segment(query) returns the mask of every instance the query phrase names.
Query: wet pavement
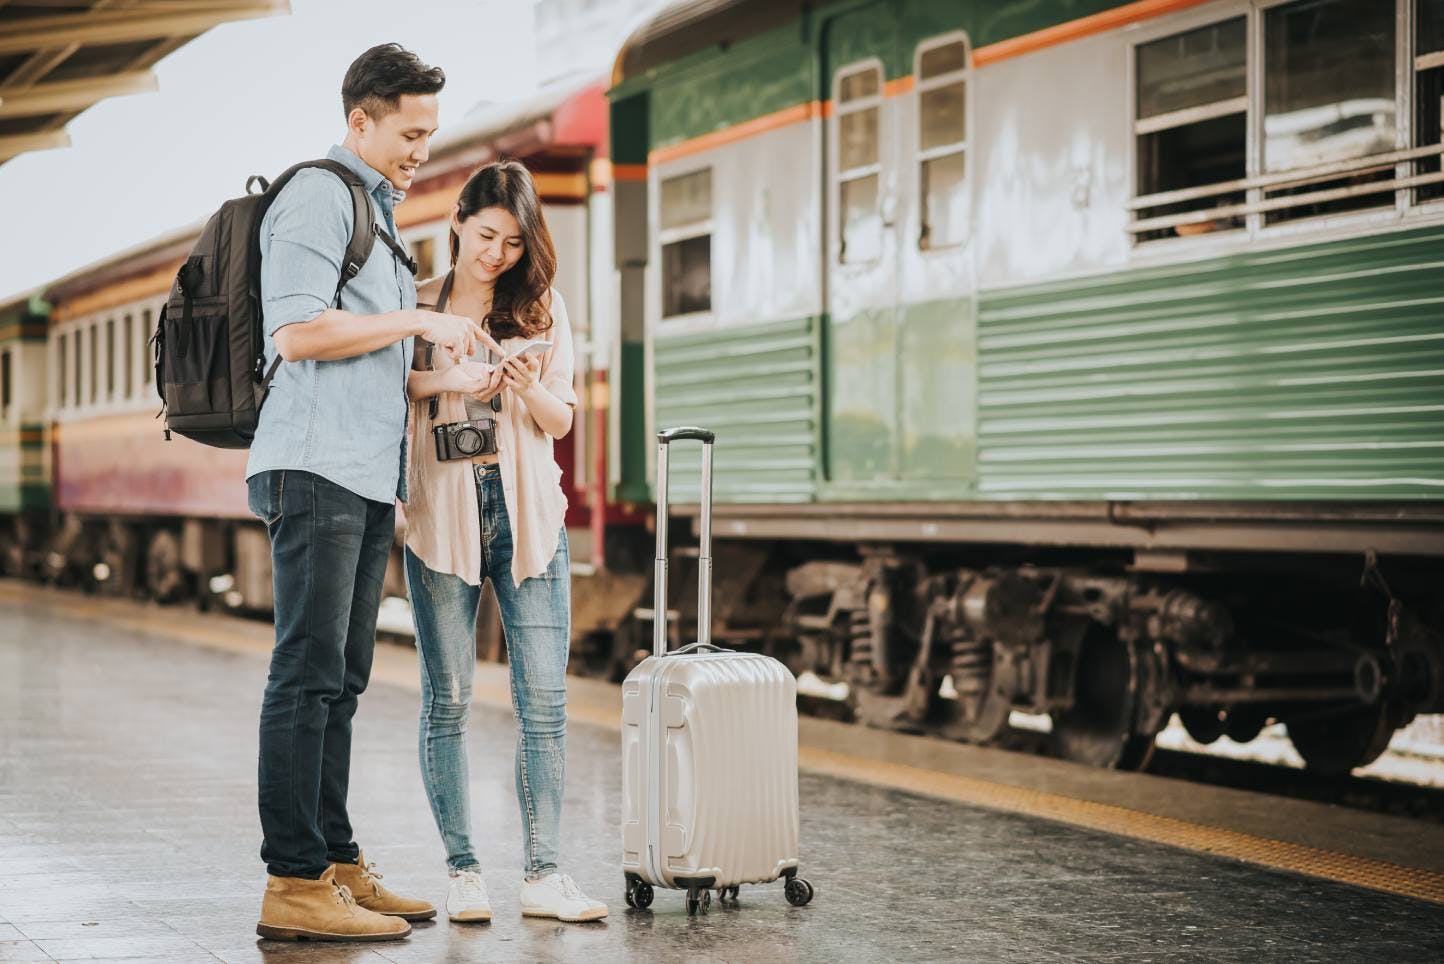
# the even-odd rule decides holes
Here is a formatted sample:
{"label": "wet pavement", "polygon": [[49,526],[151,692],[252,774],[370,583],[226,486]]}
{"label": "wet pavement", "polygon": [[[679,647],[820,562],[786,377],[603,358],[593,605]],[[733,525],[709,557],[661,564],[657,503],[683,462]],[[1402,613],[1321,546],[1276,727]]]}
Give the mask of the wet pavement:
{"label": "wet pavement", "polygon": [[[474,833],[497,915],[491,925],[419,924],[408,941],[368,945],[282,944],[258,940],[254,931],[264,879],[254,801],[256,721],[266,665],[249,655],[197,648],[165,637],[162,610],[154,633],[109,629],[4,602],[0,611],[0,960],[313,961],[669,961],[737,962],[1052,961],[1436,961],[1444,939],[1444,911],[1439,906],[1053,823],[805,774],[801,777],[803,870],[818,892],[808,908],[789,907],[779,886],[744,888],[740,905],[689,920],[680,893],[659,891],[650,912],[626,908],[619,865],[618,737],[608,729],[574,724],[569,735],[569,778],[564,815],[563,865],[589,893],[610,903],[612,916],[601,924],[565,925],[519,917],[520,835],[512,778],[514,724],[508,712],[477,706],[471,732]],[[442,850],[424,798],[415,757],[417,696],[412,689],[374,681],[357,715],[351,798],[358,841],[394,890],[442,903],[447,883]]]}

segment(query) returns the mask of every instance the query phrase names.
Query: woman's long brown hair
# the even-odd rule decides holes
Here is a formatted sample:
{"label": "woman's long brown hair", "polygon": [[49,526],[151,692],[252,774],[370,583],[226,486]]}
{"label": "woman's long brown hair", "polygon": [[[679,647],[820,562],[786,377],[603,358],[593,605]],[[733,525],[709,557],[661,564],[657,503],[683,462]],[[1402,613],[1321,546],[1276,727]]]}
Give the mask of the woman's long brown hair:
{"label": "woman's long brown hair", "polygon": [[[517,336],[533,338],[551,329],[552,319],[546,301],[557,267],[555,248],[529,171],[515,160],[500,160],[485,165],[475,172],[461,190],[458,201],[457,223],[462,223],[488,207],[499,207],[511,213],[520,227],[524,248],[523,256],[497,280],[492,309],[484,321],[493,337],[498,339]],[[449,240],[451,264],[454,269],[459,253],[460,239],[453,227]]]}

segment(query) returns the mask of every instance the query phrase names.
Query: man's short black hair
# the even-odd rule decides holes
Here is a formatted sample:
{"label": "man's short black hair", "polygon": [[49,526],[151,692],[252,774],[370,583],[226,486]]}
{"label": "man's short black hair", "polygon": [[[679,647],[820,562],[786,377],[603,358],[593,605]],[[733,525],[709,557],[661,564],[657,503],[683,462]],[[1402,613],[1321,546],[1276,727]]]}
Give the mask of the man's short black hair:
{"label": "man's short black hair", "polygon": [[395,43],[386,43],[371,48],[357,58],[347,70],[342,87],[343,107],[347,118],[356,107],[362,108],[373,120],[378,120],[400,108],[399,99],[402,94],[435,94],[445,86],[445,74],[440,68],[426,65],[413,53]]}

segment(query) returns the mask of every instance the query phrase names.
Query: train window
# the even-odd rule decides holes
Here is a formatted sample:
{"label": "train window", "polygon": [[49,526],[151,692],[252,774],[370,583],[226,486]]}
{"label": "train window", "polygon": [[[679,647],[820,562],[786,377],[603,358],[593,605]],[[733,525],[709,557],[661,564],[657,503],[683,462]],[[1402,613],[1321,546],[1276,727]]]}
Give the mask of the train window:
{"label": "train window", "polygon": [[112,318],[106,321],[105,358],[105,366],[106,398],[113,398],[115,393],[115,363],[117,355],[115,349],[116,320]]}
{"label": "train window", "polygon": [[967,136],[966,97],[967,44],[962,39],[950,39],[920,48],[917,67],[921,213],[920,248],[931,249],[959,244],[964,240],[967,222],[966,159]]}
{"label": "train window", "polygon": [[68,359],[69,338],[67,334],[58,335],[56,355],[56,369],[57,373],[56,386],[57,390],[56,395],[57,408],[65,407],[68,397],[67,363]]}
{"label": "train window", "polygon": [[89,394],[88,399],[91,405],[98,403],[99,399],[100,373],[99,338],[100,326],[98,321],[90,326],[88,335],[89,355]]}
{"label": "train window", "polygon": [[149,354],[146,349],[149,345],[149,338],[153,335],[154,323],[154,317],[151,309],[147,308],[142,311],[142,319],[140,336],[142,340],[142,363],[141,368],[143,385],[150,386],[154,380],[154,368]]}
{"label": "train window", "polygon": [[880,254],[882,225],[879,207],[879,129],[882,79],[881,66],[874,62],[863,66],[842,68],[836,77],[836,115],[840,242],[839,257],[844,264],[875,260]]}
{"label": "train window", "polygon": [[77,328],[73,334],[74,385],[74,407],[80,407],[83,400],[83,362],[82,337],[85,332],[85,328]]}
{"label": "train window", "polygon": [[1263,15],[1264,63],[1262,171],[1267,175],[1306,169],[1320,169],[1264,193],[1265,201],[1303,195],[1314,196],[1266,212],[1268,223],[1393,203],[1394,164],[1357,165],[1348,162],[1397,149],[1395,4],[1366,0],[1299,0],[1265,10]]}
{"label": "train window", "polygon": [[132,314],[128,313],[123,317],[123,343],[124,347],[123,360],[124,364],[122,380],[123,390],[123,397],[129,398],[133,395],[134,386],[135,344],[134,319]]}
{"label": "train window", "polygon": [[1240,181],[1247,175],[1247,19],[1239,17],[1139,45],[1135,51],[1136,104],[1135,123],[1137,162],[1136,238],[1140,241],[1238,228],[1245,222],[1236,208],[1246,200]]}
{"label": "train window", "polygon": [[712,182],[709,168],[662,180],[660,187],[659,219],[662,262],[662,317],[667,318],[711,311],[711,287]]}
{"label": "train window", "polygon": [[[1444,146],[1444,137],[1441,133],[1441,116],[1444,112],[1444,0],[1420,0],[1415,21],[1415,108],[1414,143],[1416,147]],[[1441,176],[1441,157],[1438,153],[1416,160],[1414,174],[1425,178]],[[1416,201],[1427,201],[1444,197],[1444,183],[1436,182],[1418,185],[1415,194]]]}
{"label": "train window", "polygon": [[0,353],[0,409],[8,413],[12,402],[12,352],[7,349]]}

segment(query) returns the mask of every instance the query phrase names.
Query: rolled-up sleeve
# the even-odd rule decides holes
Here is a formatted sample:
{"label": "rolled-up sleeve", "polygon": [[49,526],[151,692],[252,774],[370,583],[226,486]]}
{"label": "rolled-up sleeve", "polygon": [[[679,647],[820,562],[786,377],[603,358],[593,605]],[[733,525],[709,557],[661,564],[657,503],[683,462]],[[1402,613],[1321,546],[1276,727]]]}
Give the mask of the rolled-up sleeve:
{"label": "rolled-up sleeve", "polygon": [[274,202],[266,218],[268,241],[262,264],[262,297],[266,332],[271,335],[288,324],[310,321],[331,305],[340,276],[342,259],[350,238],[352,214],[350,192],[338,178],[320,170],[299,171]]}
{"label": "rolled-up sleeve", "polygon": [[568,405],[576,406],[578,400],[574,386],[574,373],[575,367],[573,343],[569,320],[565,304],[560,293],[552,290],[550,310],[554,325],[549,333],[552,346],[545,354],[539,379],[541,384],[554,396]]}

